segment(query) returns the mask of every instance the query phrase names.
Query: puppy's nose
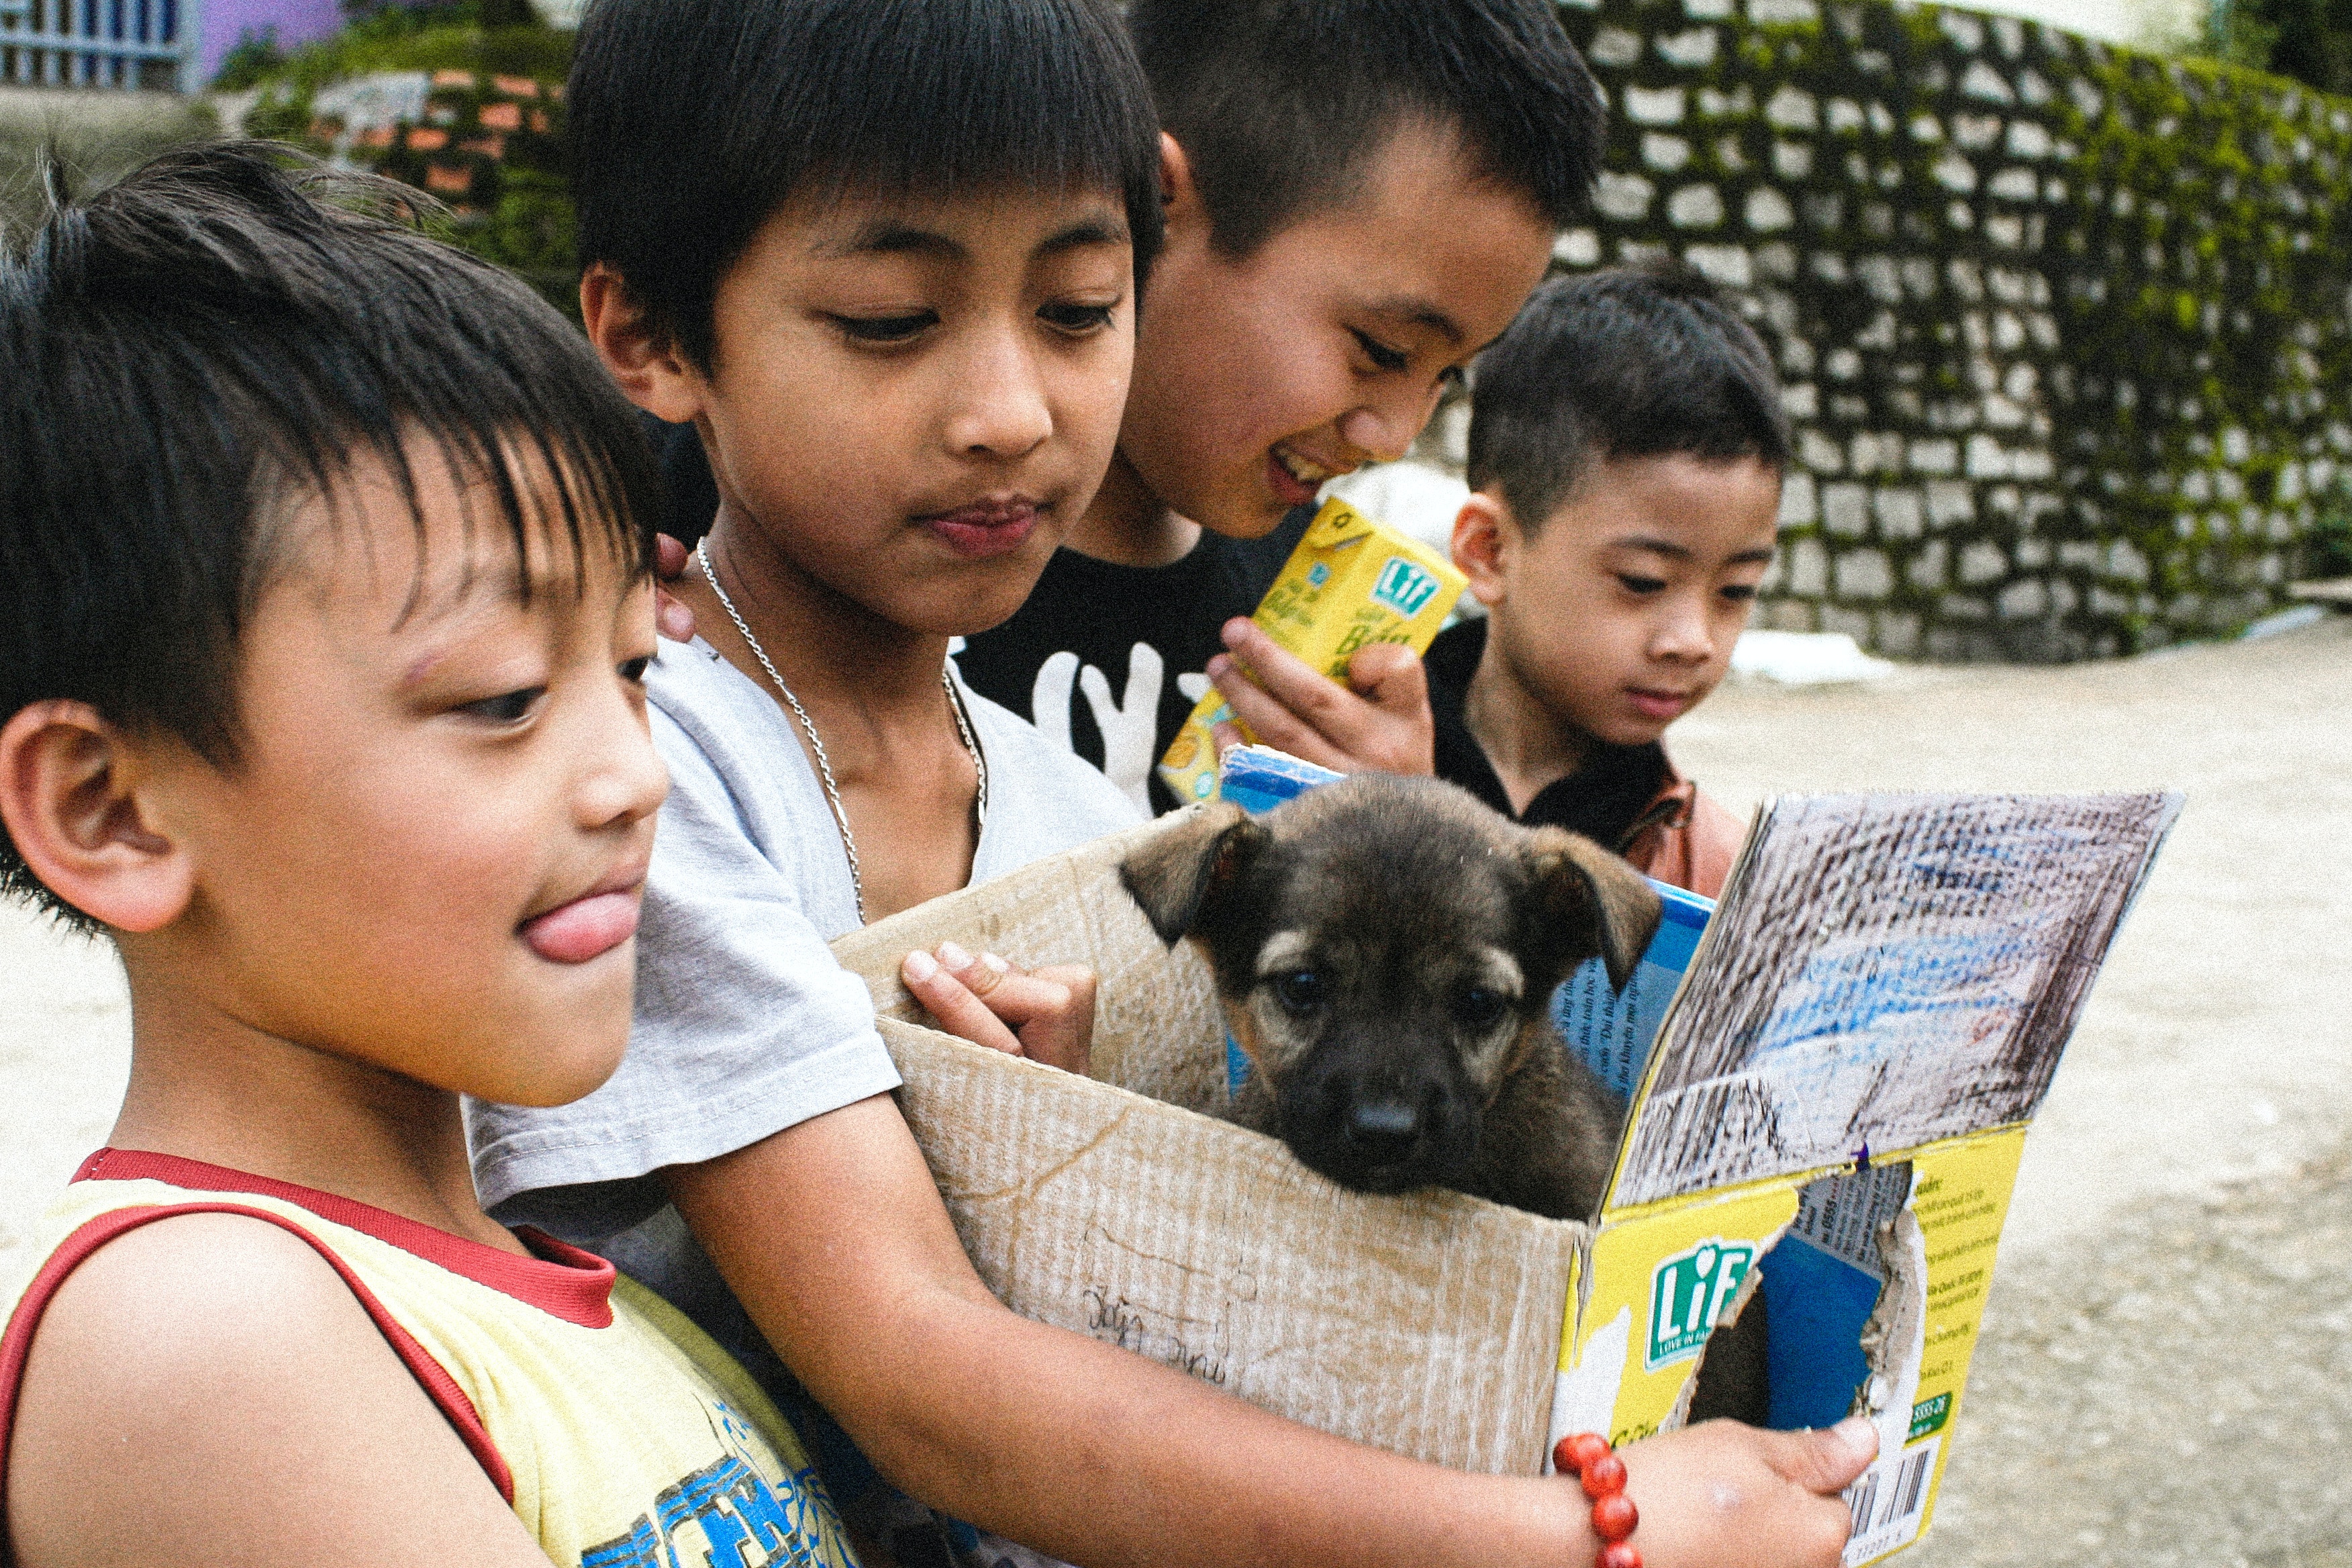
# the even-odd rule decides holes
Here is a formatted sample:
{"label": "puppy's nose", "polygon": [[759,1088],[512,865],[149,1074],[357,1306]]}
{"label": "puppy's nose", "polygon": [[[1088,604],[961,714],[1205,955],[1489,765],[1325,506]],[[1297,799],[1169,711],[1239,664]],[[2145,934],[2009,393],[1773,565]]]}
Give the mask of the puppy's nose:
{"label": "puppy's nose", "polygon": [[1399,1099],[1357,1100],[1350,1106],[1346,1125],[1348,1142],[1376,1164],[1400,1162],[1410,1154],[1424,1131],[1422,1110]]}

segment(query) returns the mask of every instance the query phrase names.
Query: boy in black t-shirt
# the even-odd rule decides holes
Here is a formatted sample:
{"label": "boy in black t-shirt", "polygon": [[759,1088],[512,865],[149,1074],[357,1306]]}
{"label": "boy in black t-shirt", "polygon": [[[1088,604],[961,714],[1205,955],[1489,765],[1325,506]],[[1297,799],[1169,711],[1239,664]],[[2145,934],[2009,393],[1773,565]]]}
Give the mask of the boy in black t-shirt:
{"label": "boy in black t-shirt", "polygon": [[[1345,689],[1284,652],[1245,620],[1297,542],[1322,482],[1370,461],[1400,458],[1470,358],[1503,331],[1544,273],[1556,231],[1581,214],[1600,153],[1601,97],[1547,0],[1132,0],[1127,18],[1161,120],[1167,243],[1150,278],[1117,458],[1094,503],[1012,619],[971,639],[959,662],[967,681],[1103,770],[1141,806],[1171,806],[1153,766],[1212,679],[1263,741],[1328,766],[1427,773],[1432,768],[1432,722],[1419,660],[1392,644],[1360,651]],[[681,430],[666,443],[674,495],[691,492],[694,435]],[[681,531],[699,532],[709,507],[686,500]]]}

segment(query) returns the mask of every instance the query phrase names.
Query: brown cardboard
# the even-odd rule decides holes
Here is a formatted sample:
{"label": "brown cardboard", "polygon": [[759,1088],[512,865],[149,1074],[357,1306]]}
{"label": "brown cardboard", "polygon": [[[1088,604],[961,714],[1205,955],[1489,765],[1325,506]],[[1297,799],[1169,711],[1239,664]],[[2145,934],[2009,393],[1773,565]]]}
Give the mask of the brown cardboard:
{"label": "brown cardboard", "polygon": [[[1210,1105],[1223,1099],[1223,1027],[1205,966],[1185,947],[1165,951],[1118,881],[1114,868],[1147,826],[892,917],[834,944],[844,963],[868,979],[903,1078],[900,1101],[982,1279],[1015,1310],[1178,1366],[1273,1411],[1332,1433],[1463,1469],[1532,1473],[1540,1462],[1575,1250],[1588,1230],[1445,1192],[1387,1197],[1351,1194],[1307,1171],[1276,1142],[1135,1091]],[[895,976],[904,953],[950,937],[1024,963],[1090,963],[1101,977],[1093,1067],[1099,1082],[1040,1067],[906,1022],[920,1013]]]}

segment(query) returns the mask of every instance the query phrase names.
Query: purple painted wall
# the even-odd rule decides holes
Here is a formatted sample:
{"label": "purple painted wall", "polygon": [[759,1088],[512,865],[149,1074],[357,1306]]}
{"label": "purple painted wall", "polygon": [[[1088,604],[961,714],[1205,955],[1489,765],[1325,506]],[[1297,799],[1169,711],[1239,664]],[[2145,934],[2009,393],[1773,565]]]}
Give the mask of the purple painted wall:
{"label": "purple painted wall", "polygon": [[280,47],[289,48],[327,36],[339,29],[343,21],[339,0],[203,0],[201,13],[203,35],[197,76],[201,81],[209,81],[217,70],[222,59],[246,30],[257,34],[274,25]]}

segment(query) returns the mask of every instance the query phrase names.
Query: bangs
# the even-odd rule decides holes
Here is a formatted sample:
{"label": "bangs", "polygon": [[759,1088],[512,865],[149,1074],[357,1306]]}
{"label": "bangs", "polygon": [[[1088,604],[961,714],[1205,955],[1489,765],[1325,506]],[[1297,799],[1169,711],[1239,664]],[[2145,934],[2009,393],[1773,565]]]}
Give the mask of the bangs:
{"label": "bangs", "polygon": [[797,197],[949,200],[992,191],[1105,192],[1124,205],[1139,282],[1157,252],[1161,236],[1158,130],[1148,87],[1115,15],[1095,0],[598,0],[583,25],[569,95],[583,260],[608,263],[698,366],[712,368],[711,310],[719,280],[772,213]]}

